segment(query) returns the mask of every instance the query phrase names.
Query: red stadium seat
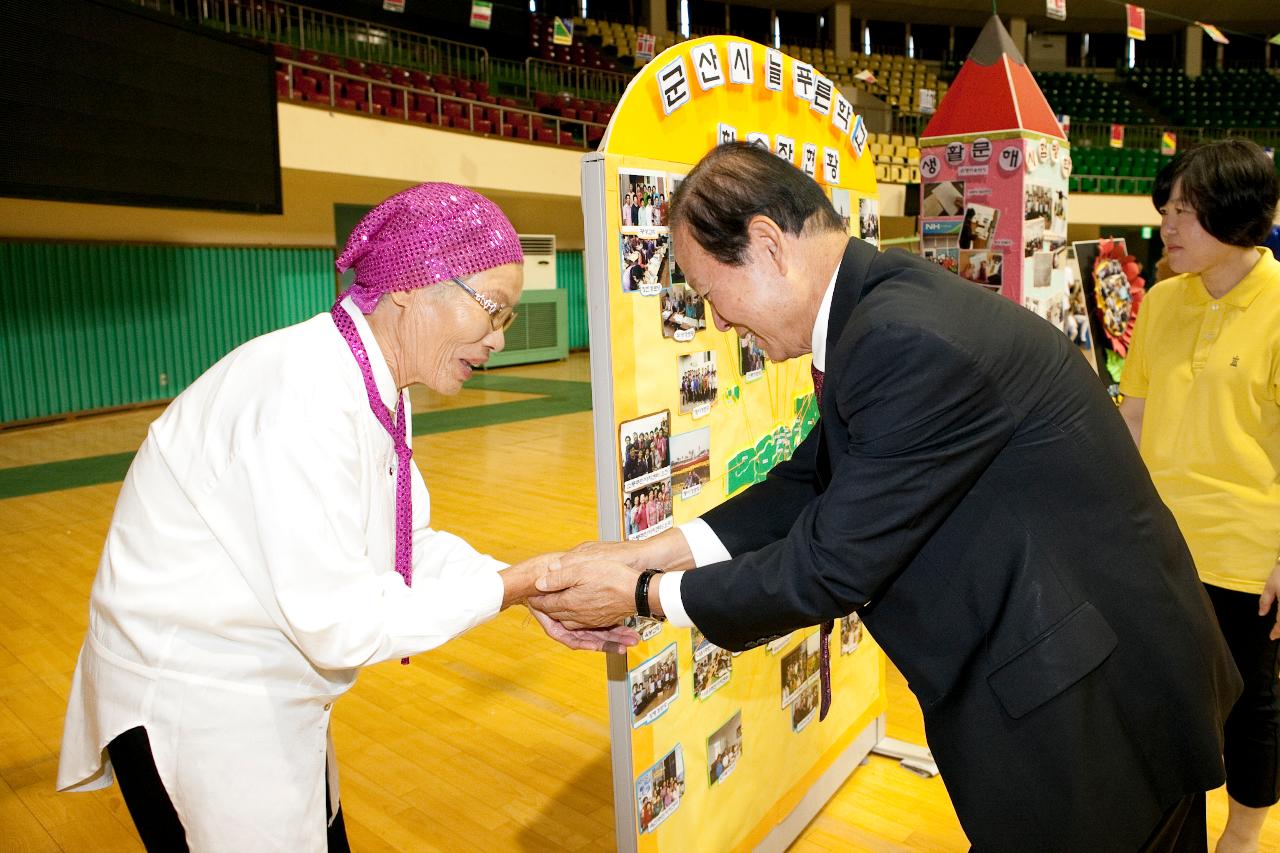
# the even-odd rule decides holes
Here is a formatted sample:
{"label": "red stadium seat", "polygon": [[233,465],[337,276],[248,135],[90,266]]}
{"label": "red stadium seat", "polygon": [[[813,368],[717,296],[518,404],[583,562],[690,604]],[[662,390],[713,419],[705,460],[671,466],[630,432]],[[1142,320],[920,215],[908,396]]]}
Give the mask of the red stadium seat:
{"label": "red stadium seat", "polygon": [[536,137],[539,142],[555,143],[555,136],[553,131],[548,128],[541,128],[536,131]]}
{"label": "red stadium seat", "polygon": [[493,124],[487,120],[476,120],[474,123],[474,131],[478,133],[487,134],[492,133]]}

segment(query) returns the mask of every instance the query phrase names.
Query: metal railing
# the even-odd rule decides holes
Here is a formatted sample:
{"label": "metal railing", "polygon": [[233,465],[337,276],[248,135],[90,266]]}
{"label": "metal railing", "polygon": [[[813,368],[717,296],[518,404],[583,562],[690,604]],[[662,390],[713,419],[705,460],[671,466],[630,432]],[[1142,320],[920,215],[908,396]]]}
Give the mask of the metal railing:
{"label": "metal railing", "polygon": [[524,61],[527,98],[534,92],[560,93],[567,92],[579,98],[606,100],[616,102],[620,98],[634,75],[530,57]]}
{"label": "metal railing", "polygon": [[[498,123],[493,129],[494,136],[502,136],[502,126],[508,124],[524,130],[523,134],[508,138],[542,141],[537,133],[538,128],[551,128],[555,144],[562,144],[562,132],[576,133],[575,142],[587,148],[599,139],[607,125],[603,123],[554,116],[516,107],[503,106],[435,92],[293,60],[277,58],[277,67],[285,71],[287,86],[285,96],[291,101],[305,92],[298,85],[300,71],[309,72],[313,80],[318,75],[325,82],[323,100],[309,100],[304,102],[340,109],[413,121],[415,113],[428,113],[414,108],[427,99],[434,104],[433,116],[446,115],[445,104],[458,104],[467,121],[466,129],[476,133],[477,121],[488,120],[477,115],[483,111],[498,111]],[[389,106],[377,99],[383,91],[389,92]],[[360,90],[362,98],[349,98],[353,85]],[[600,133],[593,139],[588,128],[596,128]],[[524,117],[527,121],[507,121],[516,116]],[[339,101],[354,101],[355,106],[344,105]],[[344,96],[337,95],[339,83],[343,88]]]}
{"label": "metal railing", "polygon": [[447,40],[351,17],[322,11],[282,0],[257,1],[241,0],[132,0],[142,6],[170,13],[223,31],[318,52],[325,52],[372,62],[413,67],[430,72],[488,80],[488,51],[478,46]]}
{"label": "metal railing", "polygon": [[[1125,148],[1159,149],[1163,132],[1174,132],[1179,148],[1227,137],[1240,137],[1250,139],[1262,146],[1280,147],[1280,128],[1197,127],[1149,124],[1125,124]],[[1069,135],[1072,146],[1104,148],[1109,146],[1111,124],[1099,122],[1071,122]]]}

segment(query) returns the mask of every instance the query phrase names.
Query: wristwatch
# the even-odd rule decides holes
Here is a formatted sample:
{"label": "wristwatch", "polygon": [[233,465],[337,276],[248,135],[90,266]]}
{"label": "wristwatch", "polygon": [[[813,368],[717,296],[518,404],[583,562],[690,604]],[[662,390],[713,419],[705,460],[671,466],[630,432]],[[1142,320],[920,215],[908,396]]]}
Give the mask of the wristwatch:
{"label": "wristwatch", "polygon": [[652,619],[659,621],[665,621],[665,617],[653,614],[650,608],[648,595],[651,582],[654,576],[664,572],[660,569],[649,568],[641,572],[637,579],[635,594],[636,613],[641,617]]}

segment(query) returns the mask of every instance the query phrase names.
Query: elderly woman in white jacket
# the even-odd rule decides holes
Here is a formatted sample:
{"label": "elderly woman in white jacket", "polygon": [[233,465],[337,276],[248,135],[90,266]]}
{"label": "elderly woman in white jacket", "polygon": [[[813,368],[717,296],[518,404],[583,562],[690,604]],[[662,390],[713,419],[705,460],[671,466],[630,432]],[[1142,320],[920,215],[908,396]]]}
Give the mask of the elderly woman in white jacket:
{"label": "elderly woman in white jacket", "polygon": [[[429,527],[429,495],[412,456],[408,386],[418,382],[444,394],[456,393],[475,368],[501,348],[523,285],[519,238],[499,208],[472,191],[449,184],[424,184],[395,195],[370,212],[353,232],[337,267],[356,269],[356,282],[328,313],[248,342],[219,361],[177,398],[151,427],[123,484],[91,595],[89,627],[72,684],[58,775],[59,791],[109,786],[114,774],[148,850],[346,850],[329,726],[332,703],[351,687],[363,666],[432,649],[534,593],[533,582],[555,558],[541,557],[508,567],[448,533]],[[572,632],[536,613],[547,632],[570,647],[614,651],[638,639],[630,631]]]}

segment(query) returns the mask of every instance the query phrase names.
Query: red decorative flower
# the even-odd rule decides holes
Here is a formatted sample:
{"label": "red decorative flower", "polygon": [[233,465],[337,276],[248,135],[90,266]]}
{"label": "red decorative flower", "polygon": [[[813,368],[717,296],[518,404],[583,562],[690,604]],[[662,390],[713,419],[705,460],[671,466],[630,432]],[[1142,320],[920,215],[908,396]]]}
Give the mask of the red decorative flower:
{"label": "red decorative flower", "polygon": [[1097,309],[1105,332],[1112,348],[1118,355],[1125,356],[1131,339],[1139,306],[1145,294],[1145,280],[1140,276],[1141,269],[1134,256],[1124,254],[1118,243],[1112,239],[1102,239],[1099,243],[1099,252],[1092,271]]}

